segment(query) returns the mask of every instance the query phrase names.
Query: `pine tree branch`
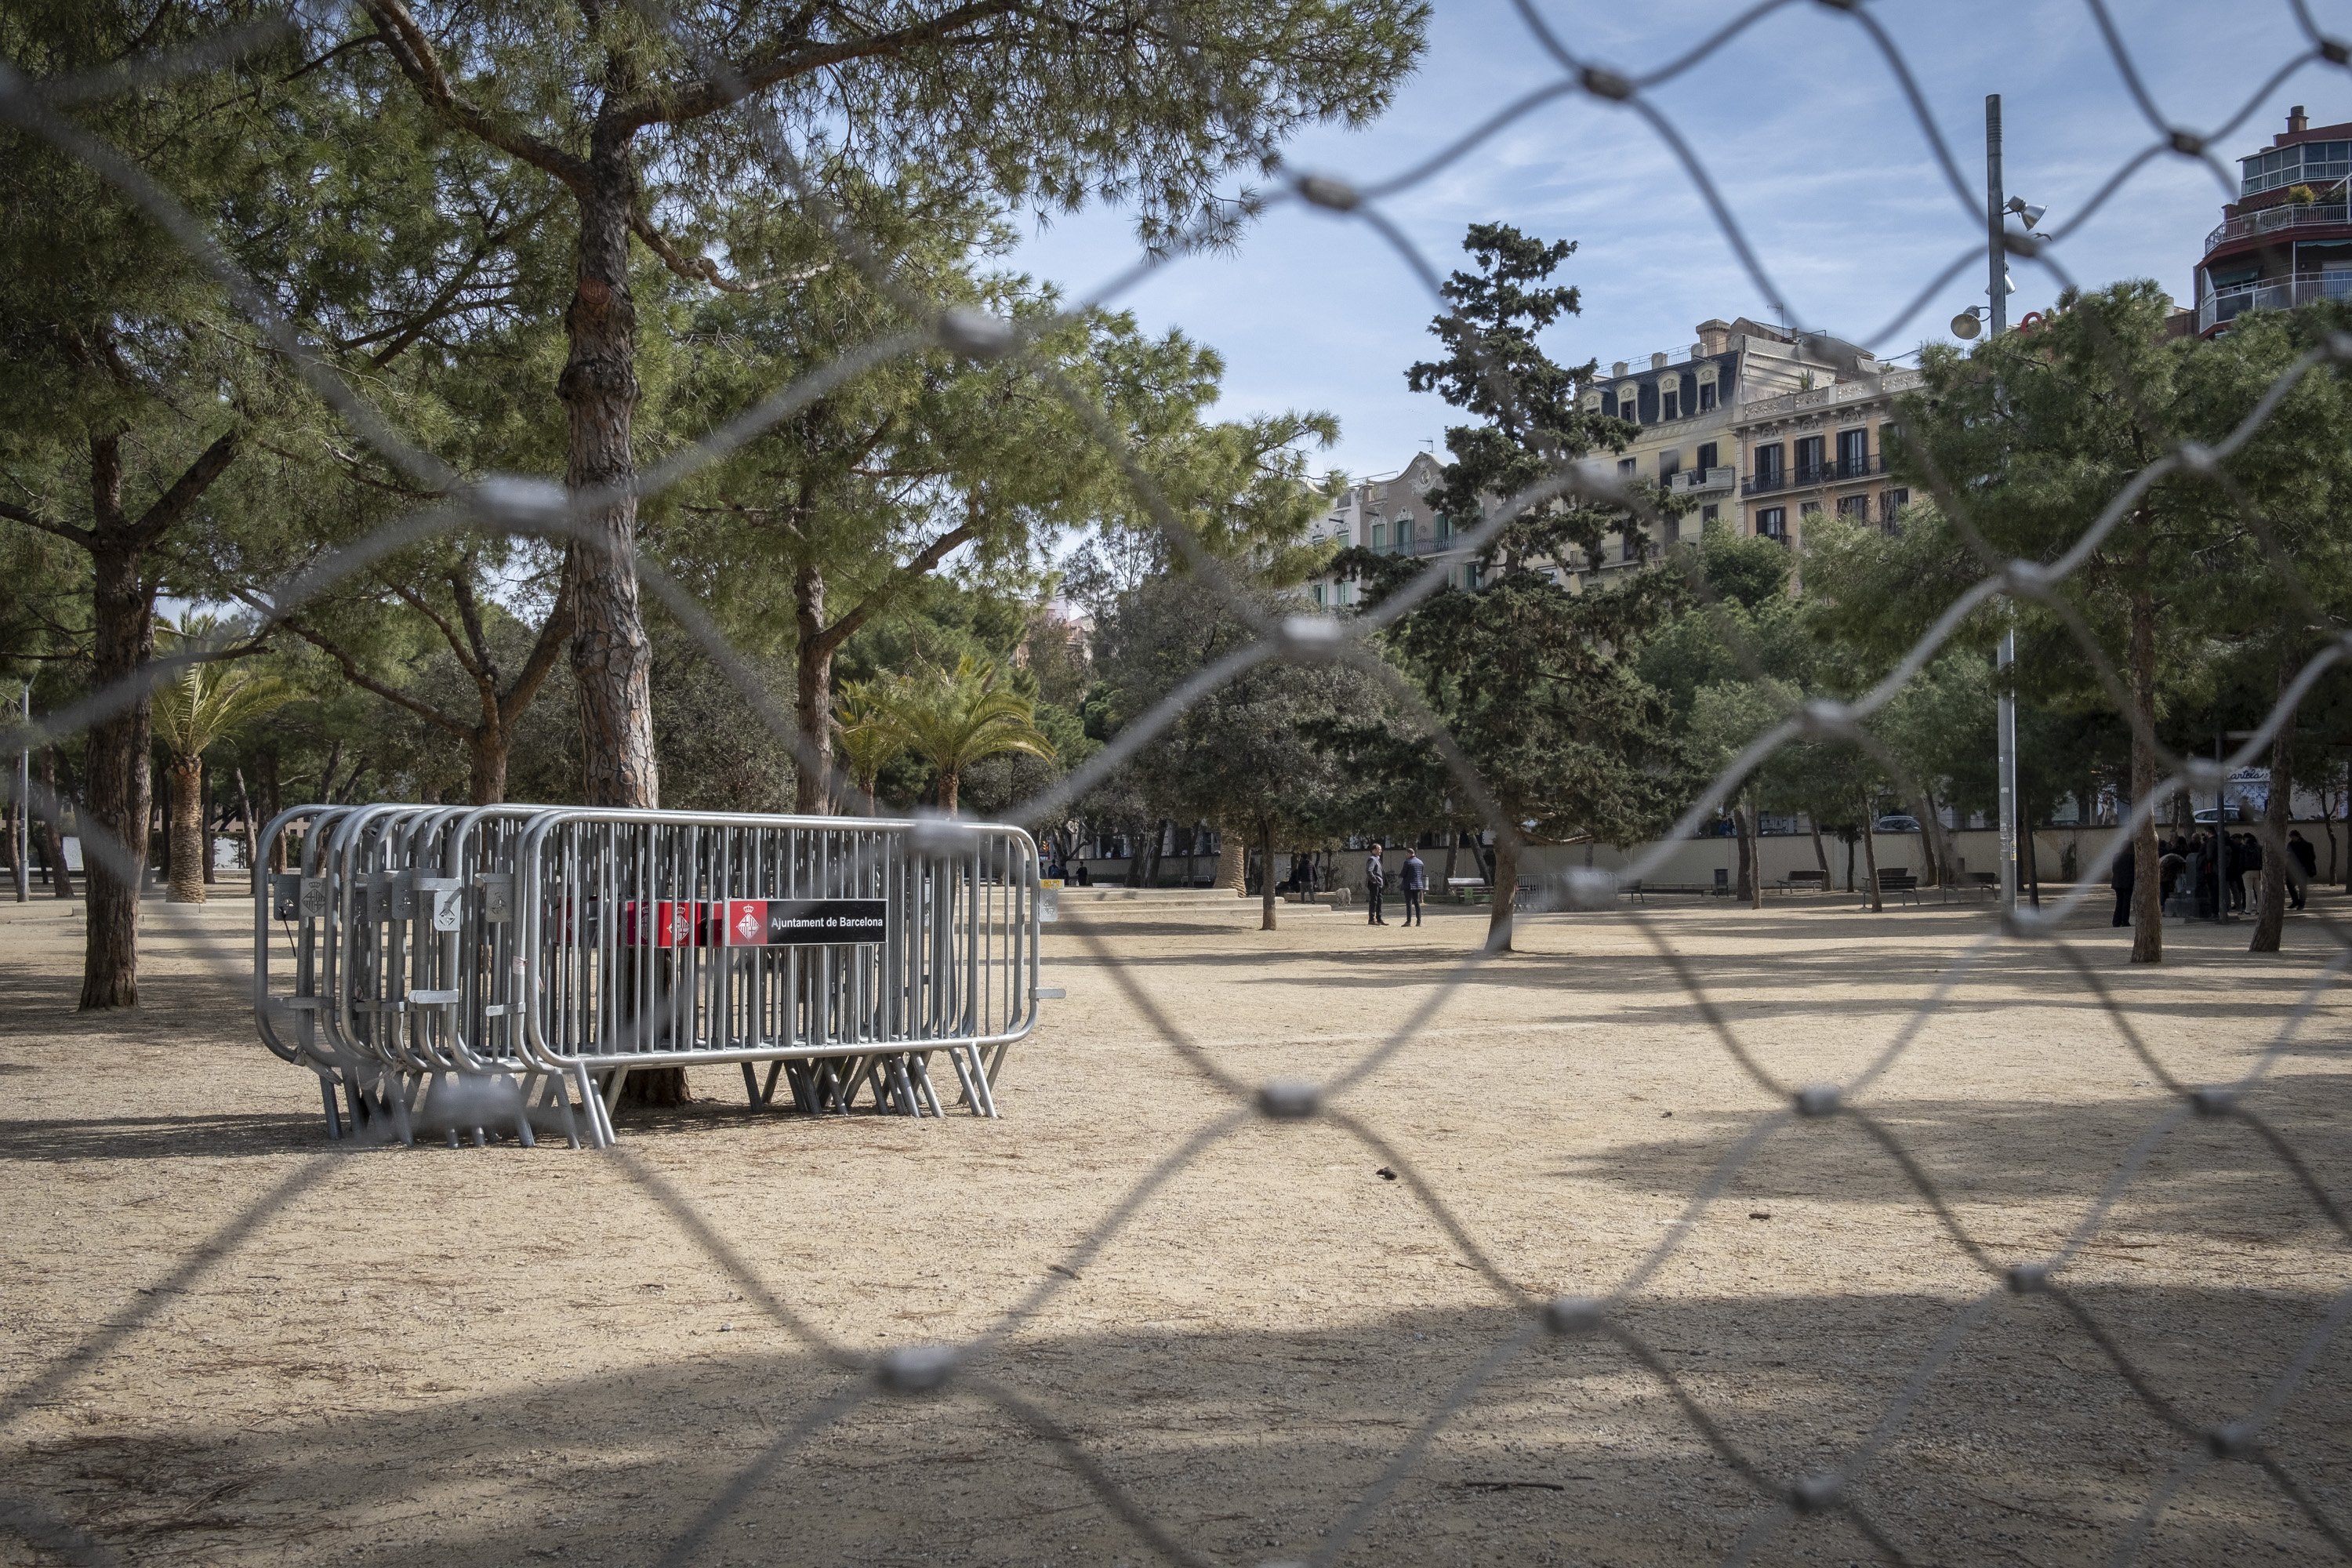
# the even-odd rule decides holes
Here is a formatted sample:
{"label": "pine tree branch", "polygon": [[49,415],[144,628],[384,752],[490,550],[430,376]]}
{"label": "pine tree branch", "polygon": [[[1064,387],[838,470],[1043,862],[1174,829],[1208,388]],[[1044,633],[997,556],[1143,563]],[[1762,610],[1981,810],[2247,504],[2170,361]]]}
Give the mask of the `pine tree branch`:
{"label": "pine tree branch", "polygon": [[488,110],[456,93],[429,39],[403,0],[360,0],[402,71],[433,108],[461,129],[555,177],[583,199],[592,195],[591,174],[587,163],[509,122],[505,116]]}
{"label": "pine tree branch", "polygon": [[[769,39],[740,64],[719,73],[721,80],[696,80],[675,89],[647,96],[607,112],[607,121],[627,131],[658,123],[674,124],[705,117],[777,83],[868,58],[898,57],[915,48],[944,43],[976,41],[955,35],[977,25],[1027,10],[1019,0],[977,0],[950,8],[927,22],[897,30],[814,46],[803,43],[806,31],[805,20]],[[384,0],[365,0],[372,7]]]}

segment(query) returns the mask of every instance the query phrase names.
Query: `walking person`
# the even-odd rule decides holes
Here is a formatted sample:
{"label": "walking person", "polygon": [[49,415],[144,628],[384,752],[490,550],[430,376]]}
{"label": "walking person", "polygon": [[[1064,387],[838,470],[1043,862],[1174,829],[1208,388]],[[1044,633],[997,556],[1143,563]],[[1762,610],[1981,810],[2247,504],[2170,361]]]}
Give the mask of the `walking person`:
{"label": "walking person", "polygon": [[1371,847],[1365,867],[1365,878],[1368,909],[1368,925],[1385,925],[1382,900],[1386,880],[1381,857],[1383,847],[1376,841]]}
{"label": "walking person", "polygon": [[2132,902],[2136,885],[2137,859],[2135,847],[2127,844],[2116,857],[2111,870],[2111,884],[2116,896],[2112,922],[2114,927],[2126,927],[2131,924]]}
{"label": "walking person", "polygon": [[1426,888],[1426,867],[1416,849],[1409,849],[1407,858],[1401,868],[1400,885],[1405,902],[1405,926],[1425,924],[1423,909],[1423,895]]}
{"label": "walking person", "polygon": [[2292,908],[2299,910],[2305,909],[2308,884],[2316,879],[2315,847],[2296,830],[2290,830],[2286,847],[2291,863],[2287,872],[2287,890]]}

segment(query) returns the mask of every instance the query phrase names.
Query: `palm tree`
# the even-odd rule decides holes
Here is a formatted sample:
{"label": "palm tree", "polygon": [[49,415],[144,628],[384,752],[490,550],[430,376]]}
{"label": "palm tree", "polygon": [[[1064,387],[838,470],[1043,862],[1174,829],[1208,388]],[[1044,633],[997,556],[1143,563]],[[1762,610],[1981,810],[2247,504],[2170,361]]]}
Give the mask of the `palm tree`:
{"label": "palm tree", "polygon": [[1056,754],[1052,742],[1034,725],[1034,701],[1000,684],[1003,668],[964,656],[951,673],[933,668],[921,677],[898,679],[875,693],[879,708],[906,746],[930,763],[938,773],[938,805],[951,814],[956,808],[961,773],[973,763],[1001,753],[1020,752],[1050,760]]}
{"label": "palm tree", "polygon": [[[257,718],[292,700],[294,694],[278,677],[253,673],[226,662],[208,660],[187,665],[156,689],[152,701],[154,734],[170,754],[170,902],[205,902],[203,871],[206,851],[201,784],[204,751]],[[190,616],[177,630],[177,639],[191,641],[210,637],[216,626],[210,617]]]}
{"label": "palm tree", "polygon": [[863,809],[870,816],[877,810],[875,790],[877,774],[908,749],[908,737],[887,709],[885,683],[877,680],[845,685],[835,717],[839,750],[845,768],[863,795]]}

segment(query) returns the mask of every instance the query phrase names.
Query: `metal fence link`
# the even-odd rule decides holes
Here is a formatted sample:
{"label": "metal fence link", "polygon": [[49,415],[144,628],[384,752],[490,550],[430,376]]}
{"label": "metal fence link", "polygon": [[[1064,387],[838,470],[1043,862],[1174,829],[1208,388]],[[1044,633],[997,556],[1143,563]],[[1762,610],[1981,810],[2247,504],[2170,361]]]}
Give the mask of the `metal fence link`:
{"label": "metal fence link", "polygon": [[[2352,962],[2352,934],[2321,910],[2307,923],[2337,950],[2241,1079],[2197,1085],[2172,1069],[2063,927],[2164,803],[2255,759],[2323,674],[2352,653],[2352,630],[2339,627],[2234,754],[2216,762],[2164,752],[2167,777],[2097,848],[2074,892],[1964,947],[1864,1069],[1843,1083],[1785,1083],[1750,1048],[1666,923],[1628,911],[1696,1019],[1769,1104],[1724,1151],[1657,1242],[1592,1295],[1544,1299],[1510,1277],[1435,1177],[1406,1157],[1356,1094],[1492,962],[1470,953],[1398,1027],[1322,1082],[1246,1082],[1219,1064],[1088,925],[1066,928],[1160,1043],[1229,1107],[1142,1174],[1041,1280],[969,1341],[863,1355],[833,1340],[703,1217],[693,1198],[625,1148],[606,1154],[772,1321],[845,1381],[806,1410],[678,1527],[663,1562],[687,1564],[798,1450],[872,1400],[976,1399],[1044,1447],[1153,1553],[1174,1563],[1209,1563],[1055,1415],[988,1372],[989,1358],[1181,1176],[1255,1127],[1354,1141],[1392,1172],[1511,1320],[1358,1494],[1332,1499],[1308,1561],[1337,1563],[1410,1478],[1437,1436],[1515,1362],[1558,1342],[1600,1347],[1650,1377],[1694,1436],[1765,1504],[1727,1558],[1747,1562],[1794,1519],[1839,1515],[1887,1563],[1937,1557],[1870,1478],[1933,1382],[2001,1310],[2042,1312],[2090,1348],[2174,1440],[2179,1458],[2113,1552],[2117,1563],[2139,1554],[2170,1501],[2209,1466],[2246,1466],[2347,1559],[2352,1529],[2274,1428],[2352,1310],[2352,1288],[2340,1294],[2253,1401],[2219,1422],[2195,1415],[2067,1280],[2083,1250],[2172,1135],[2200,1122],[2229,1131],[2284,1173],[2352,1253],[2352,1222],[2328,1178],[2258,1107],[2257,1095]],[[884,1040],[906,1061],[901,1026],[940,1036],[974,1111],[1036,1007],[1036,961],[1034,848],[1017,829],[964,828],[967,871],[910,840],[920,827],[666,813],[364,806],[289,812],[269,833],[302,828],[295,869],[260,889],[251,978],[265,1041],[319,1077],[331,1128],[371,1140],[513,1123],[608,1148],[616,1056],[772,1068],[814,1109],[856,1070],[880,1102],[940,1107],[932,1086],[870,1066]],[[1628,1313],[1752,1160],[1783,1140],[1849,1140],[1906,1184],[1983,1286],[1946,1321],[1865,1436],[1833,1462],[1794,1472],[1754,1452]],[[2146,1127],[2053,1252],[2024,1257],[1973,1232],[1911,1140],[1867,1098],[1969,975],[2003,942],[2037,942],[2064,967],[2161,1094]],[[294,574],[261,602],[278,618],[401,545],[462,530],[567,538],[609,497],[504,475],[462,483],[318,356],[180,202],[58,111],[247,50],[267,33],[237,32],[199,50],[40,84],[0,64],[0,115],[91,166],[187,248],[363,441],[443,500]],[[1299,202],[1377,237],[1444,310],[1439,268],[1382,209],[1547,104],[1581,97],[1639,117],[1680,166],[1759,297],[1786,314],[1790,303],[1697,153],[1650,100],[1656,88],[1720,62],[1748,27],[1798,0],[1764,0],[1656,68],[1631,72],[1591,59],[1529,0],[1514,0],[1528,42],[1557,72],[1419,163],[1382,178],[1286,171],[1259,207]],[[2176,471],[2214,475],[2303,378],[2352,363],[2350,338],[2295,363],[2220,447],[2168,449],[2122,489],[2060,562],[2005,562],[1970,531],[1985,573],[1876,688],[1849,704],[1811,703],[1760,735],[1685,811],[1669,839],[1710,820],[1747,773],[1791,741],[1825,735],[1875,745],[1862,727],[1953,639],[1969,613],[2003,597],[2048,605],[2146,489]],[[772,172],[831,227],[842,255],[920,322],[772,393],[705,440],[640,475],[640,495],[674,486],[867,368],[940,346],[975,357],[1024,356],[1033,330],[943,310],[907,289],[831,216],[755,98],[745,105]],[[1393,679],[1367,640],[1443,585],[1442,560],[1381,607],[1349,621],[1274,623],[1233,593],[1257,641],[1188,681],[1085,767],[1007,815],[1025,822],[1085,793],[1215,687],[1265,661],[1349,658]],[[2067,226],[2016,258],[2070,284],[2055,251],[2139,169],[2162,157],[2203,163],[2234,195],[2215,147],[2295,69],[2346,71],[2352,51],[2292,1],[2299,44],[2231,119],[2206,132],[2179,126],[2154,101],[2104,0],[2085,4],[2152,136]],[[707,939],[712,902],[751,898],[889,900],[898,945],[866,960],[731,951]],[[1818,0],[1865,34],[1971,223],[1984,214],[1929,112],[1914,68],[1862,0]],[[107,1318],[77,1349],[0,1399],[4,1427],[147,1328],[160,1293]],[[685,591],[646,564],[644,578],[807,765],[810,754],[780,706]],[[322,1154],[256,1199],[177,1265],[175,1289],[221,1263],[273,1210],[338,1168]],[[886,1018],[949,930],[1001,942],[920,1020]],[[110,1561],[54,1500],[0,1496],[0,1525],[69,1562]],[[1119,460],[1172,551],[1231,590],[1098,409],[1056,382]],[[1640,498],[1561,458],[1555,472],[1458,542],[1475,552],[1525,504],[1559,495],[1648,512]],[[1606,908],[1669,853],[1665,841],[1622,869],[1541,880],[1527,911]],[[75,734],[170,676],[173,658],[6,737],[11,745]],[[1425,706],[1420,711],[1461,788],[1506,839],[1519,832]],[[415,1087],[466,1079],[510,1082],[507,1099],[440,1112]],[[1973,247],[1938,272],[1866,345],[1884,344],[1981,252]],[[1072,310],[1105,305],[1181,254],[1149,258]],[[2232,502],[2277,565],[2289,567],[2258,508],[2232,489]],[[2079,619],[2074,640],[2117,699],[2123,683]],[[1967,531],[1966,500],[1939,486],[1937,501]],[[272,945],[273,921],[297,931],[289,958]],[[84,830],[92,855],[136,863]],[[645,5],[698,58],[696,41]]]}

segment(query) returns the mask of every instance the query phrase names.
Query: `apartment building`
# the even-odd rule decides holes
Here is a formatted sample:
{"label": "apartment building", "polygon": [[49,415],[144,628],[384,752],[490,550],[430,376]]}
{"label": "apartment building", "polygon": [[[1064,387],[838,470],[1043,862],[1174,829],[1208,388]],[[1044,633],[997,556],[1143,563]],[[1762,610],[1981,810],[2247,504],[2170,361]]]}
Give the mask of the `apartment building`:
{"label": "apartment building", "polygon": [[2241,197],[2222,208],[2222,222],[2206,237],[2203,257],[2195,270],[2196,331],[2208,337],[2225,330],[2239,313],[2254,309],[2287,309],[2318,300],[2352,298],[2352,122],[2311,127],[2303,106],[2295,106],[2269,148],[2242,158]]}
{"label": "apartment building", "polygon": [[[1702,321],[1686,352],[1652,353],[1646,369],[1618,361],[1580,395],[1586,410],[1624,419],[1635,427],[1625,449],[1585,459],[1594,470],[1664,486],[1670,502],[1662,537],[1609,535],[1599,568],[1584,559],[1550,563],[1549,575],[1573,591],[1635,569],[1719,521],[1801,550],[1807,519],[1824,512],[1887,521],[1910,497],[1885,478],[1894,399],[1920,383],[1916,370],[1882,366],[1868,353],[1832,339],[1800,335],[1744,318]],[[1444,556],[1454,549],[1453,533],[1423,498],[1438,484],[1442,463],[1424,452],[1394,477],[1354,485],[1312,535],[1390,553]],[[1357,586],[1335,576],[1310,585],[1316,603],[1334,608],[1351,605]],[[1477,565],[1466,558],[1448,569],[1454,586],[1476,586]]]}
{"label": "apartment building", "polygon": [[1899,448],[1899,429],[1894,416],[1895,399],[1920,384],[1922,375],[1913,368],[1864,365],[1860,373],[1819,385],[1742,404],[1733,428],[1743,458],[1740,494],[1744,532],[1774,539],[1801,552],[1808,520],[1828,513],[1860,521],[1889,522],[1911,499],[1908,489],[1887,479],[1888,458]]}
{"label": "apartment building", "polygon": [[[1314,542],[1332,541],[1342,547],[1360,544],[1377,552],[1424,557],[1447,553],[1454,547],[1451,527],[1423,499],[1440,484],[1443,465],[1428,452],[1422,452],[1396,475],[1354,483],[1309,534]],[[1316,605],[1337,608],[1350,607],[1356,601],[1357,584],[1343,576],[1329,575],[1308,585]],[[1465,561],[1449,567],[1449,575],[1455,586],[1475,586],[1475,564]]]}
{"label": "apartment building", "polygon": [[[1585,406],[1632,420],[1641,430],[1624,452],[1607,459],[1624,479],[1661,482],[1682,510],[1647,547],[1653,553],[1718,521],[1801,549],[1805,518],[1825,511],[1888,520],[1910,497],[1885,480],[1894,398],[1919,384],[1917,371],[1882,366],[1868,353],[1836,341],[1764,325],[1744,318],[1699,323],[1697,340],[1681,358],[1654,353],[1648,370],[1635,371],[1621,361],[1585,395]],[[1604,574],[1640,566],[1643,541],[1621,535],[1612,540]]]}

